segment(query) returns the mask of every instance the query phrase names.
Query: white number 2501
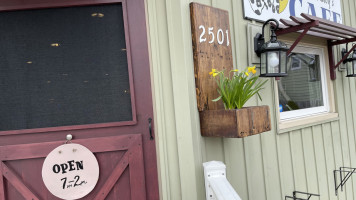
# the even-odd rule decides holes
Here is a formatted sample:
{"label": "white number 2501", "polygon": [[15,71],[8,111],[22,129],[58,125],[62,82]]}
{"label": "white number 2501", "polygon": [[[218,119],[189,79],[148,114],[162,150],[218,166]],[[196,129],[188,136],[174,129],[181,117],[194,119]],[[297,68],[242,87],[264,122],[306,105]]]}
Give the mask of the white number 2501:
{"label": "white number 2501", "polygon": [[[224,33],[222,29],[218,29],[216,33],[216,36],[215,38],[214,27],[208,27],[208,35],[210,35],[211,40],[210,38],[209,44],[214,43],[216,37],[218,43],[218,44],[222,45],[224,43],[225,37]],[[206,34],[206,30],[204,26],[200,24],[199,29],[202,29],[202,31],[199,38],[199,42],[202,43],[207,41],[207,39],[205,35]],[[225,31],[226,35],[226,45],[229,46],[229,34],[228,30]]]}

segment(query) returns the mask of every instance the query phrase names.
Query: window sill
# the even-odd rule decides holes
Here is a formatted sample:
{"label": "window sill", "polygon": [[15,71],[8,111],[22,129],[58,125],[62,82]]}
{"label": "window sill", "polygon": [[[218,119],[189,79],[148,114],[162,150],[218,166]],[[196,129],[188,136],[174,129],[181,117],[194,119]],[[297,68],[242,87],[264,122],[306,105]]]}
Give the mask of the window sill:
{"label": "window sill", "polygon": [[301,129],[303,128],[321,124],[333,121],[335,121],[339,120],[339,118],[338,113],[324,113],[326,114],[321,114],[308,117],[304,117],[299,119],[296,119],[281,121],[279,124],[278,134],[280,134],[295,130]]}

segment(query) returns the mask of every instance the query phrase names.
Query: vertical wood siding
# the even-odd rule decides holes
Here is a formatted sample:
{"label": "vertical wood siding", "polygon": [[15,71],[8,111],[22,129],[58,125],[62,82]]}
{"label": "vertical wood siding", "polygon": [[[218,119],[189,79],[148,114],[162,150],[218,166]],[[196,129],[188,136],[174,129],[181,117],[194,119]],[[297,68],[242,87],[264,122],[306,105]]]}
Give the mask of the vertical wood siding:
{"label": "vertical wood siding", "polygon": [[[150,41],[152,79],[156,122],[155,125],[159,164],[161,199],[194,200],[205,199],[205,194],[202,163],[207,161],[216,160],[223,161],[227,166],[227,177],[243,200],[281,200],[295,190],[321,194],[320,198],[312,199],[331,200],[356,200],[356,177],[352,177],[346,184],[346,189],[335,197],[333,171],[341,166],[350,167],[356,167],[356,90],[355,79],[344,77],[346,72],[337,72],[337,78],[333,83],[336,107],[340,120],[307,127],[281,134],[276,133],[276,114],[272,112],[272,131],[258,135],[240,139],[203,138],[199,135],[199,119],[196,105],[192,51],[190,29],[189,0],[147,0],[147,19]],[[242,0],[197,0],[196,2],[224,9],[229,11],[233,52],[235,67],[242,69],[248,65],[247,38],[247,23],[252,22],[243,18],[243,5]],[[274,83],[271,78],[262,94],[263,102],[256,98],[249,101],[249,105],[269,105],[272,111],[276,109],[274,96],[275,92]],[[341,0],[344,24],[356,27],[356,0]],[[339,53],[335,53],[335,57],[340,59]]]}

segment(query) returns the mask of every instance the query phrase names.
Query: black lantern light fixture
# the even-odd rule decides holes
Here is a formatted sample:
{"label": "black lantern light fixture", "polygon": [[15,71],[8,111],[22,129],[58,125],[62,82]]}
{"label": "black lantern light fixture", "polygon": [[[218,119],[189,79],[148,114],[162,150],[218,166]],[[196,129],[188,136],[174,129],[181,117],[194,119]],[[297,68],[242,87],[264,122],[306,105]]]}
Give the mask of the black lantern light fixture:
{"label": "black lantern light fixture", "polygon": [[[346,68],[347,72],[347,76],[345,77],[356,77],[356,49],[354,49],[352,54],[351,52],[347,59],[343,60],[343,64],[348,64],[346,63],[351,62],[351,65],[347,65]],[[346,44],[346,48],[342,49],[341,54],[342,52],[342,57],[344,57],[348,51],[347,49],[347,45]]]}
{"label": "black lantern light fixture", "polygon": [[[260,58],[260,77],[280,77],[287,76],[287,53],[288,49],[287,45],[280,41],[278,41],[275,32],[278,29],[279,25],[278,21],[274,19],[268,19],[263,25],[262,30],[262,34],[257,33],[254,39],[254,49],[256,53]],[[265,43],[264,36],[264,29],[265,25],[272,21],[275,22],[276,26],[272,26],[270,30],[271,30],[271,40]]]}

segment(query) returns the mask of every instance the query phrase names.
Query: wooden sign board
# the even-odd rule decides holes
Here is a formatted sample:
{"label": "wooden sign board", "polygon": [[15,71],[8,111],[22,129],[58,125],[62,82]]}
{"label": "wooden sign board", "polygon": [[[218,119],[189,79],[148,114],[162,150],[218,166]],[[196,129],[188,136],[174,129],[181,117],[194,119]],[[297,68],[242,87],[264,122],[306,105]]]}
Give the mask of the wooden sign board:
{"label": "wooden sign board", "polygon": [[229,20],[229,16],[228,11],[196,3],[190,3],[192,37],[194,60],[194,68],[196,87],[197,102],[199,111],[208,110],[224,109],[222,101],[214,102],[212,100],[218,97],[216,80],[208,73],[214,68],[219,71],[224,70],[228,73],[233,68],[233,61],[231,43]]}

